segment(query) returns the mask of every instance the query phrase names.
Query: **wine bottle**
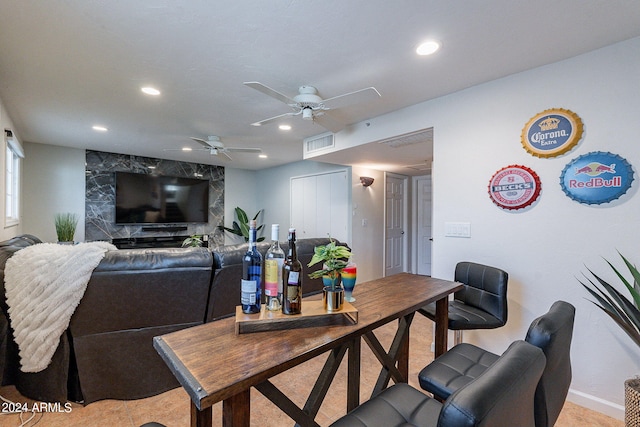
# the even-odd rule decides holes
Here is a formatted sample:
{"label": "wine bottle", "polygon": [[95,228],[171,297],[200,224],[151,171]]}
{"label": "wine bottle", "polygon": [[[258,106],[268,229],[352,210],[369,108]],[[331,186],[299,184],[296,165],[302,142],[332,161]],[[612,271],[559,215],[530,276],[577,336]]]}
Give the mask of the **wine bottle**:
{"label": "wine bottle", "polygon": [[271,311],[277,311],[281,310],[282,289],[282,268],[284,261],[285,255],[279,244],[279,224],[272,224],[271,233],[271,245],[266,254],[265,259],[265,286],[266,308]]}
{"label": "wine bottle", "polygon": [[282,308],[283,314],[300,314],[302,306],[302,275],[303,277],[302,265],[298,259],[295,240],[296,240],[295,229],[290,227],[289,232],[289,251],[282,268],[282,281],[283,285]]}
{"label": "wine bottle", "polygon": [[242,260],[242,271],[243,273],[241,285],[241,299],[242,311],[247,314],[260,312],[261,306],[261,285],[262,263],[262,256],[257,249],[256,240],[256,221],[251,219],[249,230],[249,246],[247,251]]}

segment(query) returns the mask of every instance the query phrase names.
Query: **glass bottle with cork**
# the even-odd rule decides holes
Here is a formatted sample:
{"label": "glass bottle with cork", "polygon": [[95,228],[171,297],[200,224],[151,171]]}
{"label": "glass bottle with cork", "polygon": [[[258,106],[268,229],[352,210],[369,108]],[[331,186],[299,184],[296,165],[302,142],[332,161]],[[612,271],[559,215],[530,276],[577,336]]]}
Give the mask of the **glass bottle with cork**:
{"label": "glass bottle with cork", "polygon": [[256,220],[250,220],[249,225],[249,246],[247,251],[242,260],[241,302],[243,313],[251,314],[252,313],[259,313],[261,308],[261,296],[262,256],[257,249],[257,241]]}
{"label": "glass bottle with cork", "polygon": [[295,228],[290,228],[288,237],[289,251],[282,268],[282,282],[283,286],[282,305],[282,314],[300,314],[302,306],[302,278],[303,274],[302,265],[298,259],[296,245],[296,235]]}
{"label": "glass bottle with cork", "polygon": [[282,284],[282,267],[284,263],[285,255],[279,244],[279,224],[272,224],[271,235],[271,245],[266,254],[265,259],[265,285],[266,309],[270,311],[281,311],[281,306],[283,285]]}

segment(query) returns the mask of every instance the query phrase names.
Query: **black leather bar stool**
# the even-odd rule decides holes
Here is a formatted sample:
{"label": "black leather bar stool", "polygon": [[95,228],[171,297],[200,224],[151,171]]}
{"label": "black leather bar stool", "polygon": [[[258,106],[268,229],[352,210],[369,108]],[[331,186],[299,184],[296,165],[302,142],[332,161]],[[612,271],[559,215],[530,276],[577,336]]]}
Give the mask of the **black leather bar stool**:
{"label": "black leather bar stool", "polygon": [[331,425],[331,427],[407,427],[411,426],[430,427],[491,426],[507,426],[534,427],[534,394],[545,365],[545,356],[539,348],[523,341],[515,341],[499,359],[474,381],[466,384],[442,403],[430,397],[405,383],[395,384],[361,405]]}
{"label": "black leather bar stool", "polygon": [[[505,325],[507,321],[507,295],[508,273],[498,268],[470,262],[461,262],[456,265],[454,280],[463,284],[464,288],[454,294],[454,299],[449,302],[449,316],[448,329],[455,331],[455,344],[462,343],[462,330],[483,329],[494,329]],[[435,302],[420,309],[419,313],[435,321]]]}
{"label": "black leather bar stool", "polygon": [[[526,335],[525,341],[540,348],[545,354],[547,362],[535,394],[535,409],[536,427],[549,427],[554,425],[564,404],[572,378],[570,352],[575,314],[575,306],[563,301],[556,301],[545,314],[535,319],[531,324]],[[419,373],[420,387],[431,393],[439,399],[446,400],[450,395],[482,375],[486,371],[501,357],[468,343],[461,343],[436,359]]]}

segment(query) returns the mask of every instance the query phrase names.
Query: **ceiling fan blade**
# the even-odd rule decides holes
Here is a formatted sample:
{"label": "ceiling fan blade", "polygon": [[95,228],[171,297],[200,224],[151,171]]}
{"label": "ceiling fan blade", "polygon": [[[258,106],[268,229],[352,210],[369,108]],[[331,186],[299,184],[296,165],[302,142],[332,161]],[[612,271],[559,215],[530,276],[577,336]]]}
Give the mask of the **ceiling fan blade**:
{"label": "ceiling fan blade", "polygon": [[327,109],[335,109],[358,103],[362,103],[372,101],[382,96],[380,94],[374,87],[367,88],[326,99],[322,102]]}
{"label": "ceiling fan blade", "polygon": [[263,151],[259,148],[251,148],[231,147],[225,147],[225,149],[221,151],[226,152],[235,152],[254,153],[259,153]]}
{"label": "ceiling fan blade", "polygon": [[296,101],[289,97],[281,93],[258,82],[244,82],[244,86],[245,85],[261,92],[286,104],[291,105],[295,105]]}
{"label": "ceiling fan blade", "polygon": [[231,156],[227,153],[227,150],[223,150],[219,152],[223,153],[222,154],[228,158],[228,160],[233,160]]}
{"label": "ceiling fan blade", "polygon": [[211,145],[205,140],[201,138],[194,137],[190,137],[190,139],[202,145],[206,148],[210,148]]}
{"label": "ceiling fan blade", "polygon": [[298,111],[300,112],[294,112],[286,113],[257,122],[251,123],[252,126],[260,126],[271,122],[279,119],[285,117],[293,116],[301,114],[302,110]]}
{"label": "ceiling fan blade", "polygon": [[327,129],[335,133],[345,128],[345,124],[341,122],[335,118],[325,112],[316,112],[313,118],[314,122]]}

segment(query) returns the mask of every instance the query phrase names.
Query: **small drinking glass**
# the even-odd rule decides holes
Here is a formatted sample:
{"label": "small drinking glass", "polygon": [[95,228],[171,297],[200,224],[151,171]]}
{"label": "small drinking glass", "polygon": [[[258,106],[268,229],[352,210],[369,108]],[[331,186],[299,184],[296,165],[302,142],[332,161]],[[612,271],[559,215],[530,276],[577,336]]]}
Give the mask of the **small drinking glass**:
{"label": "small drinking glass", "polygon": [[356,282],[357,271],[357,267],[354,261],[349,261],[346,267],[344,267],[341,274],[342,278],[342,284],[345,291],[345,301],[352,302],[356,300],[352,295]]}

